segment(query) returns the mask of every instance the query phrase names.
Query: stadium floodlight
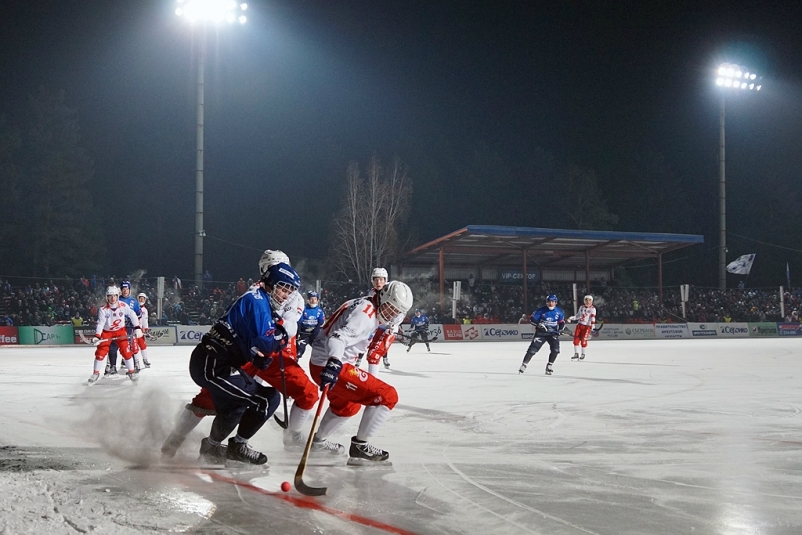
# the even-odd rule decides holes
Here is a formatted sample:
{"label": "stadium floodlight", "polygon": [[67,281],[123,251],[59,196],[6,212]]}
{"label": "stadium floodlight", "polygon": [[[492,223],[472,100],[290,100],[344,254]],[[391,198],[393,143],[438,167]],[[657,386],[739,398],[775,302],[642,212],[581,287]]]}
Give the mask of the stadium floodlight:
{"label": "stadium floodlight", "polygon": [[719,183],[719,225],[720,237],[718,269],[719,273],[719,290],[726,291],[726,193],[725,170],[725,99],[727,94],[747,91],[760,91],[761,87],[757,74],[737,64],[723,63],[716,69],[715,85],[721,88],[720,121]]}
{"label": "stadium floodlight", "polygon": [[243,24],[246,20],[242,13],[248,8],[247,4],[238,4],[232,0],[178,0],[179,6],[176,10],[176,14],[192,22],[198,21],[220,23],[224,21],[231,23],[238,21]]}
{"label": "stadium floodlight", "polygon": [[206,24],[213,24],[218,25],[225,22],[232,24],[236,22],[243,24],[247,21],[244,13],[248,8],[247,3],[238,3],[234,0],[177,0],[176,15],[192,23],[202,25],[200,32],[198,62],[197,109],[196,154],[196,188],[195,247],[194,268],[195,282],[200,289],[203,283],[203,240],[206,235],[203,221],[204,185],[204,79],[206,48]]}

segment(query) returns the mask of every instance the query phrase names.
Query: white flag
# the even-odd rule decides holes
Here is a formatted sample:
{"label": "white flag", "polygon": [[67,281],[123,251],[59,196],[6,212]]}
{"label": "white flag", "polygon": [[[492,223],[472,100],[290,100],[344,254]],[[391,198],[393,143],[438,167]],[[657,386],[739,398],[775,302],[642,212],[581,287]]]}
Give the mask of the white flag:
{"label": "white flag", "polygon": [[726,270],[731,273],[735,274],[744,275],[748,275],[750,272],[753,262],[754,262],[755,254],[746,254],[748,255],[743,255],[727,265]]}

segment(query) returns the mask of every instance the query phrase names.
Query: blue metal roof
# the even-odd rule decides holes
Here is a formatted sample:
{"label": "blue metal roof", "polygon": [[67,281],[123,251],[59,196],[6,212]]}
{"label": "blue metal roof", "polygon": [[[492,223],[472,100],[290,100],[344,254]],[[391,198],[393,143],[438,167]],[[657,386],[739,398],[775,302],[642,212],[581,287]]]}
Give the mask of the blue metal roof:
{"label": "blue metal roof", "polygon": [[592,240],[616,240],[691,243],[703,243],[705,238],[701,235],[673,234],[669,233],[648,233],[560,229],[554,229],[527,227],[521,227],[486,225],[467,225],[466,229],[469,234],[484,234],[498,236],[536,237],[553,237],[572,238]]}

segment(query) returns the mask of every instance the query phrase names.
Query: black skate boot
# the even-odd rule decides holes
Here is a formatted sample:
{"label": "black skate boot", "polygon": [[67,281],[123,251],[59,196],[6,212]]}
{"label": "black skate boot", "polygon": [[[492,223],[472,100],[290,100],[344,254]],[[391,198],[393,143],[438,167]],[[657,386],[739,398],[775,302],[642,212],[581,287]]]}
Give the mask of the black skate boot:
{"label": "black skate boot", "polygon": [[91,385],[98,381],[100,377],[99,372],[94,372],[90,377],[87,382],[88,385]]}
{"label": "black skate boot", "polygon": [[525,372],[527,365],[523,363],[522,364],[519,369],[519,374],[523,374]]}
{"label": "black skate boot", "polygon": [[574,354],[571,359],[572,360],[579,360],[579,358],[580,358],[578,353],[574,353]]}
{"label": "black skate boot", "polygon": [[552,363],[547,363],[546,369],[545,370],[545,374],[548,375],[552,375],[553,371]]}
{"label": "black skate boot", "polygon": [[224,445],[216,445],[211,443],[209,437],[203,439],[201,443],[199,461],[211,464],[217,464],[224,465],[227,457],[227,447]]}
{"label": "black skate boot", "polygon": [[130,371],[127,372],[127,377],[133,382],[134,382],[138,381],[139,375],[139,370],[135,368],[134,370]]}
{"label": "black skate boot", "polygon": [[233,437],[229,439],[226,455],[227,460],[239,462],[247,464],[261,465],[267,463],[267,459],[266,455],[251,448],[247,443],[238,441]]}
{"label": "black skate boot", "polygon": [[583,353],[579,356],[579,360],[584,360],[585,358],[585,354]]}
{"label": "black skate boot", "polygon": [[373,446],[366,441],[360,441],[354,436],[352,439],[349,452],[350,457],[347,464],[353,466],[389,465],[389,453]]}
{"label": "black skate boot", "polygon": [[104,375],[105,376],[116,376],[118,372],[117,371],[116,365],[107,365]]}
{"label": "black skate boot", "polygon": [[390,364],[389,360],[387,356],[384,356],[383,359],[383,363],[386,369],[390,369]]}
{"label": "black skate boot", "polygon": [[150,368],[151,366],[151,365],[147,358],[143,357],[143,364],[145,367],[146,368]]}

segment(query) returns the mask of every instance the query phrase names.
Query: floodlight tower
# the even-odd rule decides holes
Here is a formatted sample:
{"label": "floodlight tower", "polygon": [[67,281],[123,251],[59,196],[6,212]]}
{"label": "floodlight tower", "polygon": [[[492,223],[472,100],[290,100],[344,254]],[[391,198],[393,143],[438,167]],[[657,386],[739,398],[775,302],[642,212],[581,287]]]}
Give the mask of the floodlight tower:
{"label": "floodlight tower", "polygon": [[744,91],[761,91],[761,79],[754,73],[749,71],[745,68],[735,64],[723,63],[718,68],[716,72],[717,76],[715,82],[721,91],[720,116],[720,141],[719,164],[719,205],[720,227],[719,266],[719,289],[722,291],[726,290],[726,198],[725,175],[725,102],[727,94]]}
{"label": "floodlight tower", "polygon": [[202,287],[203,277],[203,239],[205,235],[203,220],[203,162],[204,140],[204,77],[206,50],[206,32],[209,24],[217,26],[226,23],[231,24],[236,23],[243,24],[247,21],[244,13],[249,6],[245,3],[238,3],[233,0],[178,0],[178,6],[175,10],[176,15],[200,27],[200,36],[198,60],[197,113],[196,150],[196,203],[194,277],[198,287]]}

